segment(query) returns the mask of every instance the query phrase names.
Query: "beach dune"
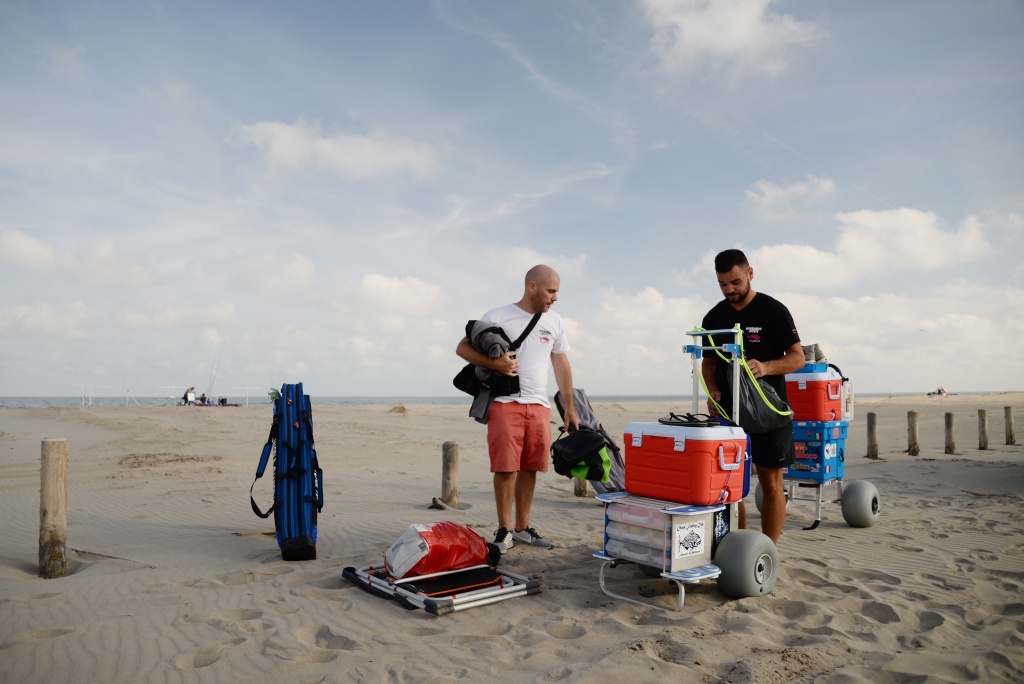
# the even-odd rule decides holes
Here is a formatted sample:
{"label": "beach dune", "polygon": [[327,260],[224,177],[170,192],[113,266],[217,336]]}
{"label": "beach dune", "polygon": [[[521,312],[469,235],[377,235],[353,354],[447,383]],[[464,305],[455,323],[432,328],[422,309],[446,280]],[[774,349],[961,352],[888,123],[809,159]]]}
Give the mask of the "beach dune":
{"label": "beach dune", "polygon": [[[575,498],[571,482],[550,472],[538,480],[533,523],[556,549],[512,548],[501,566],[542,580],[542,593],[437,618],[373,596],[341,578],[342,568],[380,562],[388,546],[412,523],[452,519],[491,537],[496,523],[483,427],[466,416],[467,405],[314,406],[314,424],[326,491],[315,561],[284,563],[273,536],[273,521],[254,517],[247,498],[271,416],[267,407],[126,407],[0,410],[0,682],[444,682],[458,680],[601,682],[1020,682],[1024,668],[1024,446],[1004,444],[1004,406],[1024,419],[1024,394],[1006,393],[939,397],[859,398],[845,451],[846,480],[868,479],[879,489],[883,513],[872,528],[846,526],[837,503],[825,503],[819,528],[804,530],[814,519],[814,503],[792,501],[779,547],[780,578],[769,596],[730,601],[710,582],[687,586],[684,610],[675,613],[675,585],[625,566],[609,570],[609,587],[660,606],[645,607],[610,598],[599,590],[594,552],[602,544],[603,508],[592,498]],[[68,576],[57,579],[37,578],[41,441],[52,437],[69,441]],[[659,402],[595,403],[595,412],[617,440],[630,421],[648,421],[691,406]],[[441,450],[446,440],[460,444],[459,510],[429,508],[441,490]],[[866,412],[877,415],[880,459],[867,460]],[[907,455],[907,416],[918,410],[921,454]],[[956,454],[944,454],[944,416],[955,414]],[[989,450],[978,450],[978,409],[988,410]],[[254,492],[263,509],[272,503],[271,477],[262,478]],[[760,523],[751,493],[747,506],[752,527]]]}

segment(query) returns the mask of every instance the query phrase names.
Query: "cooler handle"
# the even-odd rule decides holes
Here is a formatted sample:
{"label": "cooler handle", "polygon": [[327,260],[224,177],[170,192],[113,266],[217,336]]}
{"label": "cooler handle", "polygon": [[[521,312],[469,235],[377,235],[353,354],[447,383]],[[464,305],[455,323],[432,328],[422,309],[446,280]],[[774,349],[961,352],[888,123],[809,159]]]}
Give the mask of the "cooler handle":
{"label": "cooler handle", "polygon": [[840,399],[841,382],[837,382],[835,386],[835,392],[833,395],[832,383],[826,383],[828,398],[831,400],[836,400]]}
{"label": "cooler handle", "polygon": [[744,461],[744,447],[737,443],[736,463],[726,463],[724,449],[724,445],[719,445],[718,450],[718,455],[720,467],[723,470],[731,471],[739,468]]}

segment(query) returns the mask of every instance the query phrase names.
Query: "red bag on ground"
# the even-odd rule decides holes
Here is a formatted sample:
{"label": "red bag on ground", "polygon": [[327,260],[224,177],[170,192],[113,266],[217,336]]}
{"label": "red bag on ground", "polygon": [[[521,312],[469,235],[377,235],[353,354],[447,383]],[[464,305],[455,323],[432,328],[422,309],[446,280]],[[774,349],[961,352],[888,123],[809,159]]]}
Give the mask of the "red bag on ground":
{"label": "red bag on ground", "polygon": [[488,563],[488,550],[486,540],[476,532],[460,524],[448,521],[441,521],[435,523],[411,525],[392,545],[385,554],[385,564],[389,573],[396,578],[416,576],[461,569]]}

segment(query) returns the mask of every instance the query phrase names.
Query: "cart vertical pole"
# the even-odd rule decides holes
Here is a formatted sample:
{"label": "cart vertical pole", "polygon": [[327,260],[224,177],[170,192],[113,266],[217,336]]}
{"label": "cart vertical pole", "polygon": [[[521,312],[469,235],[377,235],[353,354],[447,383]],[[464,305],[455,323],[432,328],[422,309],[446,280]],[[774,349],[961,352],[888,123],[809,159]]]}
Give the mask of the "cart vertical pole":
{"label": "cart vertical pole", "polygon": [[[740,374],[743,370],[741,362],[742,357],[740,351],[735,351],[733,357],[733,399],[732,416],[735,423],[739,426],[740,416],[740,397],[739,393],[740,383]],[[738,348],[742,350],[742,330],[738,322],[734,327],[735,332],[734,341]]]}

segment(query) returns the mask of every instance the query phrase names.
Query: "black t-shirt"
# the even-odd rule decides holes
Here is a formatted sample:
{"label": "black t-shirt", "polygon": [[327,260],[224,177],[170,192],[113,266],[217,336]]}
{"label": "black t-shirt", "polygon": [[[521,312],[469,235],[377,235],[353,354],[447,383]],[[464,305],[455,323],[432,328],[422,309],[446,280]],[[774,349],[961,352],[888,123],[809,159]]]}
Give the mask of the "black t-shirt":
{"label": "black t-shirt", "polygon": [[[732,328],[737,322],[743,330],[743,344],[745,357],[749,360],[769,361],[781,358],[789,348],[800,340],[792,315],[785,305],[768,295],[757,292],[749,304],[740,310],[734,309],[727,299],[723,299],[705,315],[701,326],[707,330]],[[776,390],[781,399],[788,402],[784,375],[772,375],[762,378]],[[719,388],[727,387],[727,364],[717,356],[716,377]],[[732,335],[714,336],[714,345],[733,342]]]}

